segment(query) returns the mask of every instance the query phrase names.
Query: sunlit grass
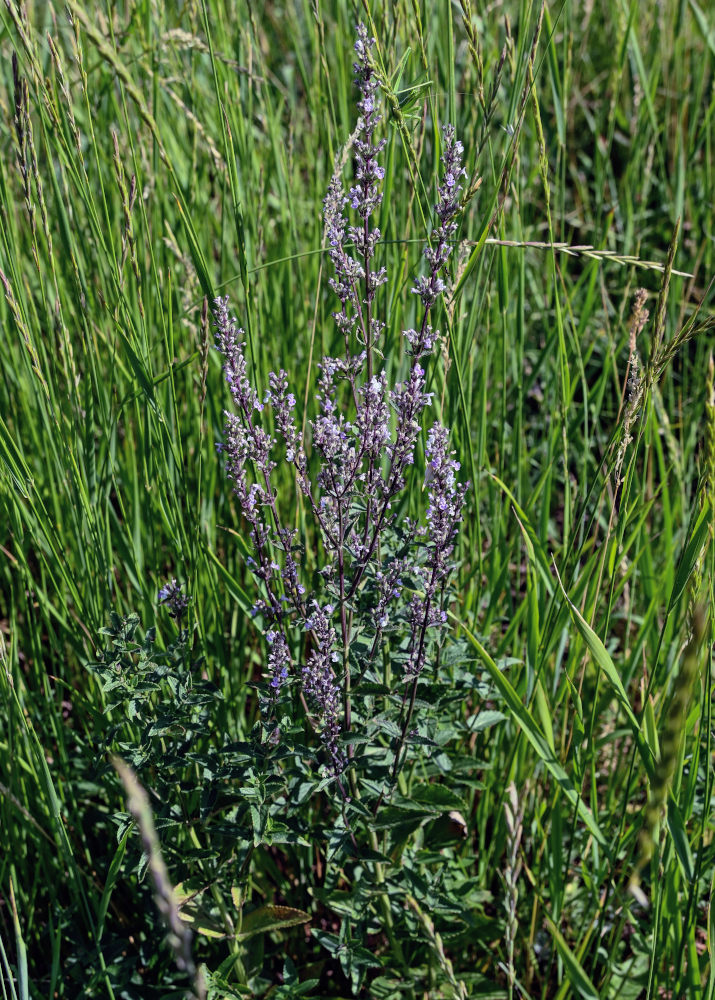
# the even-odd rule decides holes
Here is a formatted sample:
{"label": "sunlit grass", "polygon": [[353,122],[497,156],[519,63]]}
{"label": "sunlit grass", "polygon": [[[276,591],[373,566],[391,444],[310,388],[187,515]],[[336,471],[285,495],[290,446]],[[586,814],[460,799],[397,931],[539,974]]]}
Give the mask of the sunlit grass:
{"label": "sunlit grass", "polygon": [[[451,919],[415,898],[400,901],[430,943],[431,996],[502,996],[559,997],[715,997],[709,904],[713,885],[710,619],[675,750],[671,795],[647,864],[642,864],[644,814],[696,607],[713,603],[712,488],[703,477],[708,358],[712,347],[714,23],[703,4],[508,4],[508,12],[439,2],[380,4],[316,3],[93,6],[71,3],[4,7],[0,95],[0,351],[0,679],[4,708],[0,722],[0,960],[9,996],[161,996],[162,970],[173,967],[145,884],[140,887],[108,816],[124,809],[122,789],[108,762],[98,779],[93,746],[105,704],[88,669],[111,611],[136,612],[169,643],[173,624],[158,607],[158,589],[172,576],[187,584],[206,676],[224,692],[214,724],[231,739],[246,739],[256,715],[251,683],[262,669],[240,521],[216,452],[227,398],[204,301],[227,292],[247,332],[257,385],[279,364],[288,371],[300,402],[312,396],[318,358],[336,347],[320,209],[334,161],[354,122],[350,44],[358,15],[371,23],[387,112],[382,253],[391,278],[382,293],[395,330],[412,324],[416,306],[410,288],[435,195],[435,122],[453,121],[464,144],[471,193],[439,322],[445,337],[430,387],[472,488],[461,548],[455,626],[471,649],[473,670],[497,686],[493,704],[465,698],[454,752],[471,758],[464,838],[443,848],[448,876],[461,879],[476,921],[469,934],[450,939]],[[263,974],[276,983],[287,954],[318,996],[347,996],[337,960],[299,929],[265,933]],[[287,902],[330,922],[306,887],[316,875],[314,854],[304,852],[300,887],[291,887],[274,852],[256,849],[250,861],[253,902]],[[145,980],[117,988],[112,969],[127,946]],[[194,957],[216,969],[230,950],[199,934]],[[504,817],[512,782],[524,811],[513,883],[515,820]],[[287,477],[278,501],[301,528],[305,514]],[[633,341],[632,308],[640,286],[649,316]],[[189,824],[172,849],[197,852]],[[385,344],[388,367],[403,362],[398,342]],[[414,513],[423,502],[418,475],[406,506]]]}

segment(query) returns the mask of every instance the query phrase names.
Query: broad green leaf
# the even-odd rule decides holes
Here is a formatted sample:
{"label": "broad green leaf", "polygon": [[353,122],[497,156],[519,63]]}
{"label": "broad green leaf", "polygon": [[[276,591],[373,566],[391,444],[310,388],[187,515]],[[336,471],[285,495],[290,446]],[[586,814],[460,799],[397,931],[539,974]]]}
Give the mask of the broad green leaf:
{"label": "broad green leaf", "polygon": [[551,596],[554,588],[548,561],[544,553],[540,539],[528,515],[519,504],[511,490],[497,475],[491,475],[492,479],[508,498],[521,528],[524,537],[528,544],[528,552],[531,559],[538,572],[547,593]]}
{"label": "broad green leaf", "polygon": [[643,724],[644,736],[655,758],[659,757],[659,740],[652,696],[649,696],[644,707],[643,720]]}
{"label": "broad green leaf", "polygon": [[284,929],[309,922],[311,918],[309,914],[299,909],[272,904],[267,904],[244,916],[242,921],[241,928],[235,936],[238,941],[246,940],[258,934],[263,934],[271,931]]}
{"label": "broad green leaf", "polygon": [[689,4],[699,28],[712,54],[715,56],[715,24],[709,21],[702,9],[695,0],[689,0]]}
{"label": "broad green leaf", "polygon": [[230,572],[226,568],[211,548],[206,550],[209,557],[227,586],[229,592],[237,601],[243,612],[248,615],[253,604],[253,601]]}
{"label": "broad green leaf", "polygon": [[537,678],[534,689],[534,702],[541,726],[550,748],[554,751],[554,740],[552,720],[552,711],[548,703],[541,681]]}
{"label": "broad green leaf", "polygon": [[439,812],[453,810],[466,810],[466,806],[463,800],[448,788],[443,785],[434,783],[417,785],[410,790],[410,797],[401,803],[409,809],[409,803],[413,802],[430,807],[432,811]]}
{"label": "broad green leaf", "polygon": [[178,906],[180,907],[194,900],[204,892],[207,887],[205,880],[199,876],[195,876],[185,881],[177,884],[174,888],[174,896]]}
{"label": "broad green leaf", "polygon": [[596,664],[609,680],[620,703],[633,726],[639,731],[640,725],[632,709],[629,699],[613,661],[601,640],[580,613],[569,597],[559,579],[562,591],[571,612],[572,617]]}
{"label": "broad green leaf", "polygon": [[486,709],[472,715],[465,720],[465,728],[470,732],[479,732],[491,727],[503,721],[507,718],[502,712],[492,709]]}
{"label": "broad green leaf", "polygon": [[[16,901],[16,893],[14,885],[15,877],[13,872],[10,882],[10,899],[15,937],[17,960],[17,969],[18,1000],[30,1000],[30,981],[28,973],[27,952],[27,947],[22,932]],[[11,996],[16,997],[11,976],[7,977],[11,988]],[[2,957],[4,960],[5,956],[3,949]],[[9,971],[5,962],[5,970]],[[5,982],[5,974],[2,978]],[[8,994],[4,992],[5,997]]]}
{"label": "broad green leaf", "polygon": [[100,901],[97,914],[97,939],[101,939],[106,915],[111,895],[117,880],[119,870],[124,857],[127,843],[132,828],[127,828],[118,845],[111,862]]}

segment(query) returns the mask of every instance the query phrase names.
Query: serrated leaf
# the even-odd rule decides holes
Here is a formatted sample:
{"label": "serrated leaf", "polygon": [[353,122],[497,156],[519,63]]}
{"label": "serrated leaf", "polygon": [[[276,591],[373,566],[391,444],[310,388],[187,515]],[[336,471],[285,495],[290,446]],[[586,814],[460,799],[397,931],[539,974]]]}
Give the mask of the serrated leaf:
{"label": "serrated leaf", "polygon": [[385,854],[367,847],[360,847],[359,850],[354,851],[354,856],[360,860],[365,861],[385,864],[390,866],[394,863],[391,858]]}
{"label": "serrated leaf", "polygon": [[98,940],[101,939],[102,932],[110,898],[116,883],[119,870],[121,866],[124,856],[128,838],[131,831],[129,826],[125,831],[120,839],[111,863],[98,909],[97,920],[97,934]]}
{"label": "serrated leaf", "polygon": [[194,932],[205,936],[212,939],[225,939],[227,936],[225,929],[216,921],[206,915],[199,910],[186,909],[179,912],[181,921],[191,927]]}
{"label": "serrated leaf", "polygon": [[397,739],[401,738],[401,729],[392,719],[388,719],[382,716],[378,716],[371,720],[373,725],[390,736]]}
{"label": "serrated leaf", "polygon": [[374,682],[362,682],[353,690],[353,695],[387,696],[393,693],[392,689],[386,685]]}
{"label": "serrated leaf", "polygon": [[410,808],[410,802],[429,807],[432,811],[440,813],[453,810],[466,812],[467,808],[463,800],[448,788],[440,784],[421,784],[412,789],[409,800],[402,800],[400,804],[405,808]]}
{"label": "serrated leaf", "polygon": [[431,808],[414,803],[413,808],[393,806],[382,807],[373,821],[373,829],[398,829],[402,831],[416,829],[435,813]]}
{"label": "serrated leaf", "polygon": [[177,905],[181,907],[194,900],[204,892],[207,887],[204,879],[199,876],[194,876],[178,884],[174,888],[174,894]]}

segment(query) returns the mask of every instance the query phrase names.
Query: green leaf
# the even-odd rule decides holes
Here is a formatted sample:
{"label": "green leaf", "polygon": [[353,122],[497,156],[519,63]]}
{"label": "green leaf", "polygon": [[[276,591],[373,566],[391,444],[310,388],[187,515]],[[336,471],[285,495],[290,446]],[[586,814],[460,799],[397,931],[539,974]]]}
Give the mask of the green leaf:
{"label": "green leaf", "polygon": [[715,55],[715,25],[711,24],[703,11],[697,3],[693,0],[689,0],[689,4],[694,15],[699,28],[713,55]]}
{"label": "green leaf", "polygon": [[632,709],[629,698],[616,668],[602,641],[586,621],[572,602],[559,579],[559,584],[570,609],[572,617],[598,668],[603,672],[610,683],[618,701],[625,713],[630,724],[639,752],[643,764],[649,777],[653,776],[654,760],[651,750],[642,734],[640,723]]}
{"label": "green leaf", "polygon": [[710,525],[710,502],[705,502],[701,510],[688,542],[679,562],[671,596],[669,606],[673,608],[682,594],[689,580],[707,537]]}
{"label": "green leaf", "polygon": [[553,593],[553,580],[549,568],[549,563],[538,535],[527,514],[518,503],[514,495],[504,482],[497,475],[491,475],[493,480],[509,499],[521,528],[524,538],[529,542],[528,554],[540,577],[543,585],[550,597]]}
{"label": "green leaf", "polygon": [[309,914],[299,909],[272,904],[267,904],[244,916],[240,930],[236,935],[236,940],[243,941],[256,935],[284,929],[309,922],[311,918]]}
{"label": "green leaf", "polygon": [[683,875],[688,882],[692,882],[694,878],[694,865],[689,843],[682,816],[677,804],[671,794],[668,799],[667,810],[667,821],[673,844],[680,866]]}
{"label": "green leaf", "polygon": [[189,246],[190,253],[201,288],[209,302],[213,302],[215,295],[206,260],[199,243],[193,223],[184,205],[183,200],[175,195],[177,209],[182,221]]}
{"label": "green leaf", "polygon": [[411,803],[415,803],[429,807],[431,811],[439,813],[452,810],[467,810],[466,805],[462,799],[448,788],[440,784],[421,784],[411,788],[409,799],[398,800],[397,804],[401,805],[405,808],[411,808]]}
{"label": "green leaf", "polygon": [[216,919],[205,912],[198,903],[187,903],[180,911],[180,918],[182,922],[190,927],[194,933],[201,934],[211,939],[225,939],[227,935],[224,926]]}
{"label": "green leaf", "polygon": [[619,701],[632,725],[636,730],[640,730],[640,725],[632,709],[629,698],[616,668],[602,641],[586,621],[571,600],[559,580],[562,592],[568,604],[572,617],[596,664],[610,682]]}
{"label": "green leaf", "polygon": [[571,803],[586,826],[602,847],[606,847],[606,839],[598,823],[583,800],[529,711],[523,704],[517,693],[509,681],[500,671],[497,665],[479,641],[463,623],[459,622],[460,626],[471,643],[480,654],[480,658],[494,685],[498,690],[524,734],[536,751],[545,766],[556,780],[567,798]]}
{"label": "green leaf", "polygon": [[649,696],[644,707],[643,720],[644,735],[655,758],[660,754],[658,733],[654,710],[654,706],[652,696]]}
{"label": "green leaf", "polygon": [[599,993],[589,978],[578,960],[569,947],[560,931],[549,915],[545,914],[547,922],[562,960],[567,978],[573,988],[585,1000],[600,1000]]}
{"label": "green leaf", "polygon": [[128,827],[120,840],[110,865],[100,903],[98,908],[97,919],[97,939],[100,940],[102,935],[106,915],[111,895],[117,880],[118,873],[124,856],[128,839],[132,828]]}
{"label": "green leaf", "polygon": [[394,720],[379,715],[372,720],[372,725],[384,732],[394,739],[399,739],[401,736],[401,730]]}
{"label": "green leaf", "polygon": [[231,573],[228,571],[221,560],[212,549],[207,548],[207,553],[213,564],[226,585],[230,595],[235,599],[245,614],[248,615],[252,606],[253,601]]}
{"label": "green leaf", "polygon": [[372,682],[362,682],[354,689],[353,694],[358,695],[387,696],[393,693],[392,688],[380,683]]}
{"label": "green leaf", "polygon": [[468,717],[465,722],[465,727],[470,733],[479,732],[491,727],[503,721],[507,718],[502,712],[495,710],[483,710]]}
{"label": "green leaf", "polygon": [[405,835],[425,822],[427,817],[434,815],[434,810],[427,806],[414,803],[411,808],[395,805],[382,807],[373,821],[372,825],[374,829],[392,829]]}

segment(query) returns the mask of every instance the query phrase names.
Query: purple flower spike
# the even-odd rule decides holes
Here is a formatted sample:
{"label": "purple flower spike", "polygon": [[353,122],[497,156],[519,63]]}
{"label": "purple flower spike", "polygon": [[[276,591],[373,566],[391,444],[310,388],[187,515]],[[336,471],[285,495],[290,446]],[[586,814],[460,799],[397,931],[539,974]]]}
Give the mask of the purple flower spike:
{"label": "purple flower spike", "polygon": [[424,595],[413,595],[410,605],[410,656],[405,672],[406,678],[417,678],[424,668],[426,651],[426,634],[429,629],[445,627],[447,619],[446,613],[439,605],[439,595],[446,583],[452,568],[450,560],[453,553],[469,484],[457,484],[456,475],[461,465],[453,459],[453,452],[449,451],[449,433],[441,424],[435,424],[429,432],[425,452],[427,463],[425,482],[428,494],[428,505],[426,514],[427,526],[423,531],[427,538],[428,554],[425,564],[419,567],[418,575],[424,585]]}
{"label": "purple flower spike", "polygon": [[322,724],[321,739],[328,753],[331,772],[337,776],[344,770],[345,758],[338,742],[340,730],[341,693],[334,674],[333,662],[337,655],[334,651],[336,635],[329,622],[328,614],[333,610],[328,604],[323,610],[314,600],[314,611],[306,621],[306,627],[311,630],[315,638],[315,647],[311,652],[303,669],[303,689],[307,698],[311,699],[318,711]]}
{"label": "purple flower spike", "polygon": [[266,639],[269,644],[268,666],[271,677],[270,686],[273,696],[277,696],[283,684],[289,677],[290,655],[286,641],[282,633],[270,631],[266,635]]}
{"label": "purple flower spike", "polygon": [[455,128],[451,125],[444,125],[443,130],[444,151],[441,158],[444,168],[442,183],[438,187],[439,200],[435,207],[435,212],[439,221],[432,234],[432,244],[425,247],[424,254],[429,266],[429,275],[416,278],[412,291],[419,296],[426,310],[430,309],[444,289],[444,283],[438,275],[445,265],[451,253],[451,244],[459,227],[455,219],[459,211],[461,186],[458,180],[467,173],[462,166],[463,146],[455,137]]}
{"label": "purple flower spike", "polygon": [[190,602],[190,596],[184,594],[182,585],[178,583],[176,579],[172,579],[159,590],[158,596],[159,602],[166,605],[170,616],[180,622],[187,609]]}

